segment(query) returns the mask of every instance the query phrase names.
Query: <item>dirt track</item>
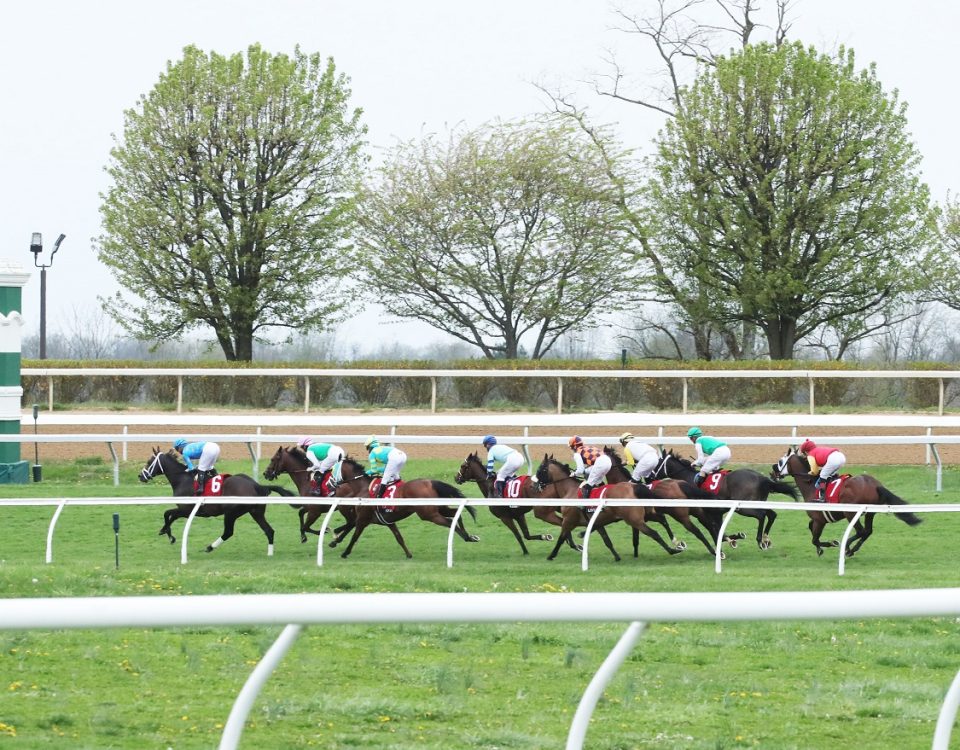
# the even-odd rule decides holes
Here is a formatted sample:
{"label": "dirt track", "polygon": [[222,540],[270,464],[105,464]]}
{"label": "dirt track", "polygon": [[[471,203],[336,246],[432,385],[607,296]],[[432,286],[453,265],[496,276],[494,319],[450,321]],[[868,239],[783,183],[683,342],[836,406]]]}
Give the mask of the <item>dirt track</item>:
{"label": "dirt track", "polygon": [[[849,464],[924,464],[926,456],[924,446],[890,446],[843,446]],[[65,459],[100,456],[106,460],[110,458],[109,450],[103,442],[46,444],[39,446],[43,457]],[[521,434],[519,428],[505,428],[492,423],[484,427],[453,427],[401,428],[407,434],[451,435],[477,432],[477,451],[482,450],[479,444],[482,436],[489,433],[512,436]],[[207,429],[185,430],[176,424],[176,417],[171,414],[171,423],[167,425],[130,426],[129,434],[183,434],[187,438],[213,432],[246,433],[250,428],[214,427]],[[893,428],[887,429],[826,427],[821,430],[811,428],[806,435],[815,438],[819,435],[924,435],[923,428]],[[783,451],[772,446],[733,446],[733,463],[763,464],[773,462]],[[449,445],[409,445],[403,447],[410,457],[461,458],[470,450],[467,446]],[[784,447],[789,444],[787,428],[718,427],[709,429],[711,434],[726,436],[784,436]],[[70,434],[120,432],[119,428],[105,428],[101,426],[71,426],[43,425],[41,418],[39,434]],[[583,434],[614,434],[619,431],[609,427],[596,427],[589,424],[589,416],[585,416],[584,422],[576,431]],[[225,444],[222,446],[224,458],[241,459],[248,457],[246,446]],[[960,464],[960,446],[942,446],[940,452],[944,463]],[[379,428],[370,425],[362,427],[353,426],[335,430],[341,434],[374,434]],[[149,453],[146,443],[130,443],[127,451],[131,461]],[[280,434],[299,434],[303,428],[292,425],[288,427],[271,427],[267,433]],[[557,435],[558,428],[531,428],[530,435]],[[642,429],[624,423],[623,430],[634,430],[639,436],[655,434],[653,429]],[[21,453],[26,458],[33,455],[33,447],[26,439]],[[281,443],[270,443],[268,434],[262,444],[264,454]],[[363,453],[360,445],[345,444],[345,449],[356,454]],[[565,443],[558,443],[555,450],[558,455],[567,452]],[[677,429],[666,433],[672,436],[682,436],[683,430]],[[343,415],[354,416],[359,412],[344,410]],[[25,426],[23,432],[25,439],[30,432]],[[278,412],[268,412],[275,417]]]}

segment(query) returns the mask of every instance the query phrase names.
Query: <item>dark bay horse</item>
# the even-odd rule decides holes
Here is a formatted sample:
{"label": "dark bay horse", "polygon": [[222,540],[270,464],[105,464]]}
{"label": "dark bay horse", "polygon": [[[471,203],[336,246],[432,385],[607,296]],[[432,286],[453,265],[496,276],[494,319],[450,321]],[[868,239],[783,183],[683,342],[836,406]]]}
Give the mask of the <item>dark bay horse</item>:
{"label": "dark bay horse", "polygon": [[[265,518],[266,504],[233,504],[204,502],[195,515],[205,517],[223,516],[224,524],[221,536],[205,548],[207,552],[211,552],[232,536],[236,520],[248,512],[267,536],[268,544],[268,554],[273,554],[274,531]],[[153,448],[153,454],[139,474],[140,482],[146,482],[161,474],[167,478],[173,490],[174,497],[194,497],[194,476],[181,461],[179,455],[173,450],[161,452],[159,448]],[[280,486],[259,484],[252,478],[243,474],[234,474],[227,477],[222,484],[222,495],[244,497],[264,497],[274,492],[282,496],[294,497],[294,493]],[[197,503],[192,501],[164,511],[164,523],[158,535],[167,535],[171,544],[177,540],[172,534],[171,525],[176,519],[188,517]]]}
{"label": "dark bay horse", "polygon": [[[648,526],[645,521],[649,510],[643,506],[615,506],[601,509],[594,525],[617,562],[621,558],[605,534],[605,526],[618,521],[622,521],[655,541],[670,555],[678,554],[684,550],[667,545],[659,534]],[[537,480],[544,488],[541,497],[548,497],[551,492],[560,499],[573,499],[578,497],[579,480],[573,476],[570,467],[546,454],[536,473]],[[562,506],[563,523],[560,535],[548,560],[554,560],[561,545],[571,537],[574,528],[587,525],[588,511],[579,506]],[[645,485],[628,482],[607,485],[606,499],[651,499],[655,496]]]}
{"label": "dark bay horse", "polygon": [[[523,540],[553,541],[553,536],[549,534],[532,535],[527,527],[526,514],[532,510],[536,518],[556,526],[562,526],[563,520],[555,507],[544,506],[506,505],[512,500],[540,498],[540,487],[533,479],[529,478],[520,485],[518,498],[505,499],[503,505],[489,505],[491,513],[508,527],[515,537],[524,555],[529,554]],[[459,485],[471,481],[476,482],[484,497],[492,497],[492,482],[487,475],[486,466],[476,453],[471,453],[461,464],[454,481]]]}
{"label": "dark bay horse", "polygon": [[[783,494],[797,500],[797,491],[791,485],[770,478],[750,469],[743,468],[730,471],[722,477],[716,491],[715,499],[751,501],[767,501],[771,493]],[[680,479],[695,484],[694,479],[697,473],[690,461],[679,456],[670,451],[664,451],[655,473],[656,477]],[[758,525],[756,538],[758,546],[762,551],[771,548],[770,531],[777,516],[776,511],[765,509],[736,509],[738,514],[757,519]]]}
{"label": "dark bay horse", "polygon": [[[872,476],[865,474],[851,477],[843,483],[837,502],[864,505],[907,505],[906,501],[895,495]],[[793,478],[805,502],[813,502],[815,495],[814,484],[816,477],[810,473],[810,467],[806,458],[796,453],[791,448],[772,468],[772,476],[778,479],[788,475]],[[808,510],[809,525],[813,544],[819,556],[823,554],[823,547],[839,547],[838,541],[821,542],[820,536],[826,525],[844,518],[850,522],[856,514],[852,512],[829,511],[829,503],[822,503],[824,510]],[[875,513],[865,513],[863,523],[858,519],[854,526],[854,533],[848,540],[845,555],[851,557],[872,534]],[[895,517],[911,526],[921,524],[921,519],[912,512],[905,511],[894,513]]]}
{"label": "dark bay horse", "polygon": [[[371,524],[387,526],[409,559],[413,557],[395,523],[414,514],[421,519],[449,529],[456,511],[451,506],[434,504],[389,506],[390,500],[384,498],[383,505],[362,505],[354,507],[354,516],[331,543],[329,547],[336,547],[352,529],[353,535],[340,557],[348,557],[365,528]],[[465,498],[457,488],[441,481],[428,479],[415,479],[402,483],[394,497],[398,499],[419,498],[428,499]],[[368,497],[370,485],[374,477],[366,474],[362,465],[347,456],[343,459],[341,471],[343,478],[332,497]],[[467,542],[478,542],[480,537],[467,533],[461,517],[456,525],[456,533]],[[467,511],[476,519],[476,510],[470,506],[466,506]]]}
{"label": "dark bay horse", "polygon": [[[316,497],[310,494],[312,476],[311,463],[304,452],[296,447],[289,448],[279,447],[264,472],[264,478],[274,482],[281,474],[287,473],[293,481],[301,497]],[[301,544],[307,541],[307,534],[319,535],[320,531],[312,528],[313,524],[333,506],[329,504],[309,503],[295,506],[298,510],[300,525]],[[355,515],[353,506],[340,506],[339,510],[350,523]],[[334,530],[335,535],[342,532],[345,527],[341,526]]]}
{"label": "dark bay horse", "polygon": [[[711,556],[716,554],[712,541],[707,539],[692,521],[691,517],[696,518],[715,541],[722,522],[723,510],[718,508],[707,508],[672,506],[647,508],[647,520],[654,521],[664,526],[675,547],[683,548],[687,546],[675,538],[664,515],[671,516],[703,543]],[[654,497],[677,500],[696,499],[716,499],[713,495],[697,487],[693,483],[680,480],[666,479],[657,481],[650,489]],[[607,482],[615,483],[632,481],[631,473],[615,449],[604,446],[604,453],[610,456],[612,466],[607,475]],[[639,531],[634,529],[635,557]],[[726,538],[732,546],[736,546],[736,539]]]}

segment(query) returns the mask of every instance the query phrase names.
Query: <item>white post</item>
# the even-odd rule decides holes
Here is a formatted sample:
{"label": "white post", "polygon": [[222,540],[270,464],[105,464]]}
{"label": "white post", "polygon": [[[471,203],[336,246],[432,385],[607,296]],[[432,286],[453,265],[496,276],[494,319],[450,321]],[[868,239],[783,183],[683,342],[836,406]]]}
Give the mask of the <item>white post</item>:
{"label": "white post", "polygon": [[[931,446],[928,442],[925,446],[925,464],[929,465],[931,461]],[[927,426],[926,433],[927,437],[932,437],[932,428]]]}
{"label": "white post", "polygon": [[453,546],[456,530],[466,503],[464,502],[459,504],[452,520],[448,534],[447,553],[447,568],[453,568]]}
{"label": "white post", "polygon": [[[122,458],[125,463],[128,459],[128,444],[125,439],[122,443]],[[128,426],[124,424],[122,432],[125,437],[128,433]]]}
{"label": "white post", "polygon": [[578,706],[570,728],[565,750],[582,750],[583,744],[592,714],[605,688],[615,675],[618,669],[630,653],[647,625],[643,622],[634,621],[628,627],[590,682]]}
{"label": "white post", "polygon": [[183,380],[182,375],[177,375],[177,395],[176,412],[181,414],[182,410],[183,388]]}
{"label": "white post", "polygon": [[849,523],[843,535],[840,543],[839,564],[839,575],[844,575],[845,569],[845,563],[847,543],[851,533],[866,509],[866,506],[862,506],[855,514]]}
{"label": "white post", "polygon": [[323,544],[326,531],[335,511],[337,507],[338,503],[334,502],[326,513],[321,526],[318,540],[317,563],[318,567],[323,565]]}
{"label": "white post", "polygon": [[589,539],[597,518],[598,518],[605,504],[605,500],[601,499],[593,514],[590,516],[585,533],[582,548],[582,555],[581,566],[583,571],[587,571],[589,563]]}
{"label": "white post", "polygon": [[682,378],[682,413],[685,414],[688,412],[688,383],[687,378]]}
{"label": "white post", "polygon": [[196,502],[192,510],[185,523],[182,540],[181,551],[181,564],[183,565],[187,564],[187,547],[189,531],[193,521],[202,503],[202,499]]}
{"label": "white post", "polygon": [[949,750],[952,728],[955,722],[960,702],[960,672],[958,672],[951,685],[944,700],[938,717],[933,741],[932,750]]}
{"label": "white post", "polygon": [[232,750],[237,748],[247,716],[261,689],[280,661],[299,636],[303,625],[288,624],[255,668],[238,695],[227,720],[219,746],[220,750]]}
{"label": "white post", "polygon": [[719,530],[715,548],[715,571],[717,574],[721,573],[722,565],[722,545],[725,532],[728,525],[738,507],[739,503],[734,503],[726,514]]}
{"label": "white post", "polygon": [[431,376],[431,406],[430,410],[432,414],[436,412],[437,388],[437,382],[436,377]]}
{"label": "white post", "polygon": [[809,414],[812,415],[815,413],[814,381],[813,377],[809,377]]}
{"label": "white post", "polygon": [[944,378],[938,378],[939,388],[938,413],[941,417],[944,413],[945,389],[944,382]]}
{"label": "white post", "polygon": [[563,387],[563,381],[561,377],[558,377],[557,380],[558,387],[557,392],[557,415],[562,413]]}
{"label": "white post", "polygon": [[54,529],[60,515],[66,503],[66,500],[61,500],[50,522],[48,529],[45,561],[49,565],[52,561],[52,546]]}
{"label": "white post", "polygon": [[48,376],[47,380],[48,388],[48,411],[53,412],[54,395],[53,376]]}
{"label": "white post", "polygon": [[309,376],[304,376],[305,386],[304,414],[309,413],[310,405],[310,380]]}

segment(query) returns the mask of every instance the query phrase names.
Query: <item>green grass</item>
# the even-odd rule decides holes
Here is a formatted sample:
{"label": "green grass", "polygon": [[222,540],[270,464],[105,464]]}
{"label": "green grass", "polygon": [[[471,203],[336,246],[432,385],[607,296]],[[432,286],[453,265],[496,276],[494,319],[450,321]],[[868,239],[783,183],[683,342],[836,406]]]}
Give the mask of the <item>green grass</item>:
{"label": "green grass", "polygon": [[[316,538],[300,545],[295,511],[283,505],[268,510],[277,533],[276,556],[267,559],[263,534],[248,518],[239,520],[235,537],[209,556],[202,548],[221,532],[219,519],[197,519],[191,532],[189,565],[179,565],[181,521],[176,546],[155,535],[161,524],[160,507],[67,507],[56,529],[53,565],[42,563],[51,508],[0,508],[0,596],[37,596],[419,591],[710,591],[883,589],[960,586],[960,515],[929,513],[916,529],[880,516],[873,536],[838,577],[836,555],[816,557],[802,512],[782,512],[773,530],[774,548],[764,554],[748,543],[730,553],[721,576],[713,573],[713,561],[694,539],[685,554],[669,557],[644,537],[638,560],[631,557],[628,529],[614,526],[610,532],[624,559],[615,564],[599,540],[592,540],[590,571],[581,572],[579,557],[566,547],[554,562],[545,561],[550,543],[530,542],[531,555],[524,559],[509,532],[482,507],[470,527],[483,538],[479,544],[456,543],[454,568],[446,569],[446,530],[411,519],[400,524],[415,559],[406,560],[387,529],[369,528],[348,561],[328,548],[323,568],[315,566]],[[851,744],[864,748],[929,748],[940,702],[960,664],[960,621],[956,618],[832,622],[652,623],[604,696],[586,737],[589,748],[817,748]],[[562,747],[581,692],[624,629],[624,624],[504,624],[496,625],[315,626],[306,630],[264,688],[243,735],[243,747],[531,749]],[[0,747],[207,748],[215,745],[236,694],[279,628],[200,628],[0,633]],[[102,462],[45,463],[41,485],[0,486],[0,497],[31,497],[170,494],[162,479],[145,486],[136,481],[139,461],[122,466],[121,487],[112,488],[110,464]],[[892,490],[911,502],[954,502],[960,495],[960,472],[946,471],[943,496],[933,492],[933,471],[914,467],[867,467]],[[450,461],[411,461],[404,475],[450,479],[457,468]],[[121,513],[121,568],[115,569],[111,516]],[[731,525],[753,537],[754,521],[737,517]],[[225,463],[221,470],[249,472],[249,463]],[[532,519],[533,532],[548,530]]]}

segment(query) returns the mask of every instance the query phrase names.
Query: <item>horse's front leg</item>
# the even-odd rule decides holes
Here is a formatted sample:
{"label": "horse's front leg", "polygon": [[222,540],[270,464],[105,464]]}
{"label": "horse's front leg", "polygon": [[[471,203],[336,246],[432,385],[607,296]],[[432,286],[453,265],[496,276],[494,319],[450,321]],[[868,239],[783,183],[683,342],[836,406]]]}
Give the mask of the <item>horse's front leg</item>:
{"label": "horse's front leg", "polygon": [[236,520],[241,515],[247,512],[247,508],[243,507],[239,509],[235,508],[228,508],[224,513],[224,525],[222,535],[205,548],[207,553],[212,552],[233,535]]}
{"label": "horse's front leg", "polygon": [[525,515],[522,513],[516,517],[516,522],[523,535],[523,539],[530,541],[536,540],[539,541],[553,541],[553,534],[543,534],[533,535],[529,530]]}
{"label": "horse's front leg", "polygon": [[[522,517],[516,521],[507,513],[501,515],[493,514],[511,531],[525,556],[529,554],[528,550],[524,543],[524,539],[517,527],[518,523],[522,523]],[[524,534],[529,538],[528,532],[524,528]],[[491,506],[491,511],[494,509]]]}
{"label": "horse's front leg", "polygon": [[536,518],[551,525],[562,527],[563,525],[563,516],[557,512],[556,507],[544,506],[534,506],[534,514]]}
{"label": "horse's front leg", "polygon": [[180,508],[176,508],[172,509],[169,509],[164,512],[164,523],[157,535],[167,535],[172,545],[176,542],[176,538],[172,533],[171,525],[176,519],[181,517]]}
{"label": "horse's front leg", "polygon": [[393,534],[394,538],[404,551],[407,559],[411,559],[413,557],[412,553],[405,544],[405,541],[401,534],[397,525],[393,523],[389,524],[386,524],[387,526]]}
{"label": "horse's front leg", "polygon": [[[610,551],[616,562],[620,562],[622,559],[614,547],[605,528],[607,524],[620,519],[612,519],[609,521],[605,521],[601,518],[595,523],[594,530],[599,534],[605,545]],[[593,511],[597,513],[601,511]]]}
{"label": "horse's front leg", "polygon": [[580,525],[579,520],[576,516],[578,514],[568,513],[564,515],[560,533],[557,538],[556,543],[552,551],[547,558],[549,561],[555,559],[562,544],[566,543],[579,552],[583,549],[573,540],[572,533],[573,529]]}
{"label": "horse's front leg", "polygon": [[772,542],[770,538],[770,531],[777,517],[777,513],[772,510],[766,510],[766,522],[761,539],[759,543],[759,548],[764,551],[769,549],[772,545]]}
{"label": "horse's front leg", "polygon": [[668,554],[673,555],[681,553],[684,550],[668,545],[667,543],[656,531],[651,528],[644,522],[640,521],[635,528],[658,543]]}
{"label": "horse's front leg", "polygon": [[[341,553],[341,557],[345,558],[349,556],[362,533],[369,523],[370,517],[366,515],[362,517],[358,516],[355,525],[353,535],[346,549]],[[401,544],[407,553],[408,557],[413,557],[406,548],[402,541]]]}
{"label": "horse's front leg", "polygon": [[266,506],[255,506],[250,509],[250,514],[263,531],[267,538],[268,542],[268,556],[274,556],[274,529],[267,521],[265,517]]}

